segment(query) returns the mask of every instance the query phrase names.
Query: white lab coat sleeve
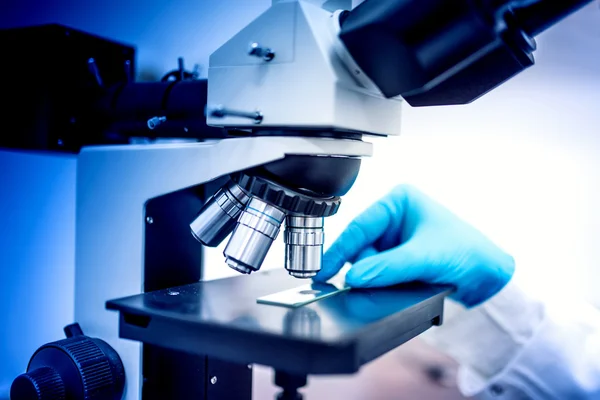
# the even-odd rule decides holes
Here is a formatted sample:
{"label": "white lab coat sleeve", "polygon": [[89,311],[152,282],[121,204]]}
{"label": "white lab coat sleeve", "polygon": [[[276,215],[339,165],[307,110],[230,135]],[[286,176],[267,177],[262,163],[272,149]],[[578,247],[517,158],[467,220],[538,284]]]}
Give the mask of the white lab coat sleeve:
{"label": "white lab coat sleeve", "polygon": [[459,363],[458,384],[463,395],[480,399],[600,399],[600,312],[587,303],[569,298],[555,298],[544,301],[537,300],[525,293],[516,282],[511,281],[502,291],[482,305],[469,310],[447,310],[448,319],[441,327],[433,329],[424,339],[444,351]]}

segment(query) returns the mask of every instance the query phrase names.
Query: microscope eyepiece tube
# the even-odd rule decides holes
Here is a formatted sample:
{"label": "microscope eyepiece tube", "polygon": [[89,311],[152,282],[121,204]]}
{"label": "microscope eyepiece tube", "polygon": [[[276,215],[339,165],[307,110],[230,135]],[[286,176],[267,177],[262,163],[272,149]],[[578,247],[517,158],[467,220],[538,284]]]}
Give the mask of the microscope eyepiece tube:
{"label": "microscope eyepiece tube", "polygon": [[192,233],[196,239],[206,246],[211,247],[216,247],[232,232],[235,227],[238,218],[250,198],[236,183],[230,182],[217,191],[202,208],[196,218],[190,225]]}
{"label": "microscope eyepiece tube", "polygon": [[286,226],[284,234],[285,248],[285,267],[291,276],[304,279],[312,278],[321,270],[324,238],[324,217],[287,216],[286,221]]}
{"label": "microscope eyepiece tube", "polygon": [[224,255],[228,266],[237,271],[245,274],[249,274],[259,270],[273,242],[278,235],[282,223],[286,215],[284,211],[265,202],[258,198],[253,197],[248,203],[238,219],[237,224],[229,241],[224,251]]}

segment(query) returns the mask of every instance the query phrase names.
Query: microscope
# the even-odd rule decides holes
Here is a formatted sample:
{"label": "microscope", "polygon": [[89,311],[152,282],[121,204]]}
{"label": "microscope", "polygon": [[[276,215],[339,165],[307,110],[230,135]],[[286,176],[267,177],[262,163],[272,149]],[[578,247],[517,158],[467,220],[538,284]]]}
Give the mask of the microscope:
{"label": "microscope", "polygon": [[[158,82],[135,82],[135,48],[57,24],[0,31],[4,52],[19,63],[0,66],[4,76],[16,77],[3,89],[14,100],[2,113],[22,116],[7,119],[11,135],[0,138],[2,147],[77,153],[75,323],[64,328],[67,338],[41,346],[31,358],[26,371],[12,382],[12,400],[251,399],[253,363],[273,367],[281,399],[300,399],[309,374],[352,374],[371,361],[443,321],[443,301],[453,288],[415,284],[375,290],[351,290],[338,281],[320,285],[309,280],[321,270],[325,219],[335,214],[359,173],[362,158],[373,155],[369,137],[399,135],[402,102],[415,107],[468,104],[534,64],[535,36],[592,0],[551,1],[459,0],[367,0],[354,9],[350,1],[274,1],[270,8],[212,54],[206,80],[182,64]],[[259,271],[273,242],[283,236],[286,254],[280,270]],[[226,243],[223,265],[207,265],[203,259],[203,249]],[[228,279],[202,280],[207,268],[229,268],[241,273]],[[48,61],[44,75],[36,72],[39,57]]]}

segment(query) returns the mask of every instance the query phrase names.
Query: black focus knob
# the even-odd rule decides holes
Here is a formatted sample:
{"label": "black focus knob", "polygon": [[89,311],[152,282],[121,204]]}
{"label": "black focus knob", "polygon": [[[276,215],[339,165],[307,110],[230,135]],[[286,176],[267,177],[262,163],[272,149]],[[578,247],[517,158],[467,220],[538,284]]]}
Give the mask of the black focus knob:
{"label": "black focus knob", "polygon": [[123,396],[125,380],[124,367],[118,355],[111,346],[102,340],[85,336],[77,323],[65,328],[67,339],[45,344],[36,351],[29,362],[27,372],[17,377],[13,382],[10,394],[10,400],[120,400]]}
{"label": "black focus knob", "polygon": [[55,370],[49,367],[43,367],[21,375],[14,380],[11,390],[11,399],[34,400],[54,400],[65,399],[65,388],[61,377]]}

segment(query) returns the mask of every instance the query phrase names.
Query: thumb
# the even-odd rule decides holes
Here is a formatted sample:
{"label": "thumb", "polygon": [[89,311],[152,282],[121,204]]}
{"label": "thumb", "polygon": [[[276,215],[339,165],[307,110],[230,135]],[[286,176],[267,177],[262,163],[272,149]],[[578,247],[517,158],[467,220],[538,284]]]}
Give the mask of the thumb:
{"label": "thumb", "polygon": [[353,287],[362,288],[381,287],[392,286],[397,284],[418,281],[428,281],[432,275],[422,252],[409,242],[403,245],[364,259],[354,264],[348,272],[346,276],[346,283]]}

